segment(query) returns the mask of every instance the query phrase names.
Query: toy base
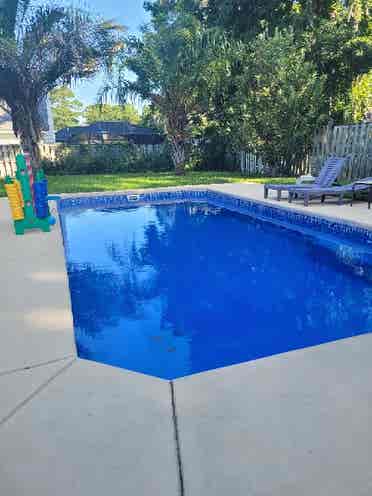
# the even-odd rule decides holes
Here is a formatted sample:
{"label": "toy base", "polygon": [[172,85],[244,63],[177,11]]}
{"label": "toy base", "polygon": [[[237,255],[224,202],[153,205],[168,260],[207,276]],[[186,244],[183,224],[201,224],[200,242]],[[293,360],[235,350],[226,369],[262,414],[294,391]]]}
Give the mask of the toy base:
{"label": "toy base", "polygon": [[35,217],[34,219],[28,219],[18,220],[14,221],[14,227],[16,235],[24,235],[25,230],[32,229],[39,229],[45,232],[50,232],[50,226],[48,217],[44,219],[39,219]]}
{"label": "toy base", "polygon": [[56,223],[56,218],[54,216],[50,215],[48,218],[49,224],[50,226],[54,226]]}

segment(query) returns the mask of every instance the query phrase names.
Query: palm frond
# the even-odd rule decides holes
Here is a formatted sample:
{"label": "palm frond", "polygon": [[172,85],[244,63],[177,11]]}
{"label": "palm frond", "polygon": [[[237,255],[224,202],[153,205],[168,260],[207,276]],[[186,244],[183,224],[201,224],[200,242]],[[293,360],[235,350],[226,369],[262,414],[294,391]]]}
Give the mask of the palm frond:
{"label": "palm frond", "polygon": [[17,30],[18,25],[19,27],[23,25],[25,19],[31,5],[31,0],[16,0],[17,1],[14,3],[18,3],[17,15],[16,22],[15,30]]}
{"label": "palm frond", "polygon": [[0,35],[6,37],[10,37],[14,36],[17,14],[18,6],[18,2],[14,0],[3,0],[0,4]]}
{"label": "palm frond", "polygon": [[28,18],[24,28],[22,40],[17,43],[17,55],[14,59],[9,61],[11,66],[16,66],[16,59],[21,60],[24,70],[22,77],[29,79],[32,87],[32,94],[38,94],[40,99],[58,83],[70,83],[75,80],[92,76],[100,69],[109,70],[116,52],[121,48],[122,44],[111,22],[96,21],[84,11],[76,9],[66,9],[58,7],[43,7],[35,10],[33,14]]}
{"label": "palm frond", "polygon": [[[40,164],[40,156],[37,145],[41,135],[41,124],[38,109],[41,100],[56,86],[92,76],[103,68],[109,70],[116,52],[121,45],[117,29],[112,21],[104,21],[94,18],[86,12],[80,9],[51,6],[39,7],[24,15],[31,2],[27,0],[0,0],[0,8],[6,4],[14,9],[7,11],[8,18],[1,17],[0,31],[0,99],[10,108],[15,133],[20,136],[22,142],[27,148],[32,150],[32,155],[36,163]],[[12,31],[19,19],[22,19],[21,28],[18,36]],[[8,34],[4,35],[5,28]],[[14,8],[16,1],[17,9]]]}
{"label": "palm frond", "polygon": [[54,27],[66,16],[65,9],[58,7],[43,6],[36,9],[32,16],[28,20],[25,26],[22,40],[23,50],[32,49],[39,44],[42,44],[45,38],[46,37],[53,33]]}
{"label": "palm frond", "polygon": [[17,27],[23,24],[26,15],[31,4],[31,0],[0,0],[0,35],[10,38],[16,37]]}

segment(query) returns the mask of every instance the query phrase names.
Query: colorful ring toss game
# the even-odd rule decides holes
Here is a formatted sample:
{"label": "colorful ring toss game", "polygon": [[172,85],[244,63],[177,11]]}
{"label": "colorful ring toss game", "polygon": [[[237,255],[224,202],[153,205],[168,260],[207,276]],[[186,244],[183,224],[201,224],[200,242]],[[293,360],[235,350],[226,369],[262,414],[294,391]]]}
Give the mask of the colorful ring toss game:
{"label": "colorful ring toss game", "polygon": [[29,159],[19,153],[16,158],[17,169],[15,178],[8,176],[5,179],[4,183],[9,202],[11,212],[14,223],[14,228],[17,235],[24,234],[25,230],[30,229],[40,229],[45,232],[49,232],[54,219],[51,216],[48,204],[48,194],[47,181],[42,170],[37,171],[35,178]]}

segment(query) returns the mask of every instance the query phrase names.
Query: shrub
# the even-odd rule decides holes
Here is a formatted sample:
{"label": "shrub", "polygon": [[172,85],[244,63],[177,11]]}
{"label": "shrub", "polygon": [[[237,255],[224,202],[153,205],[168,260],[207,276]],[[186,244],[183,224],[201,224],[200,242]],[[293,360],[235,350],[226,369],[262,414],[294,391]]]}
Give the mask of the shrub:
{"label": "shrub", "polygon": [[240,171],[239,160],[238,160],[230,145],[228,138],[222,134],[217,133],[213,128],[207,128],[204,133],[204,135],[198,142],[198,146],[194,148],[192,155],[194,162],[194,168],[197,170],[234,171]]}
{"label": "shrub", "polygon": [[48,160],[44,160],[43,166],[46,173],[50,175],[85,174],[104,174],[119,173],[152,171],[156,172],[172,170],[172,164],[166,145],[158,152],[146,153],[139,147],[129,143],[116,143],[114,144],[85,144],[68,146],[64,145],[57,149],[55,161]]}

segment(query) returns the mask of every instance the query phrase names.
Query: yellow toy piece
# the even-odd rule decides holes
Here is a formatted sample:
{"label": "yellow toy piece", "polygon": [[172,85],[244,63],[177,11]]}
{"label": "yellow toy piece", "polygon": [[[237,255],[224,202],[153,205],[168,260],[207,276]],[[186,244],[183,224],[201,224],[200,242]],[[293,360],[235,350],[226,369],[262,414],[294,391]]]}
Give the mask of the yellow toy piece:
{"label": "yellow toy piece", "polygon": [[22,208],[24,207],[24,201],[22,193],[21,185],[18,179],[14,179],[14,184],[16,185]]}
{"label": "yellow toy piece", "polygon": [[19,186],[15,182],[9,183],[9,182],[4,184],[8,198],[12,216],[14,220],[20,220],[24,219],[23,198],[20,192]]}

